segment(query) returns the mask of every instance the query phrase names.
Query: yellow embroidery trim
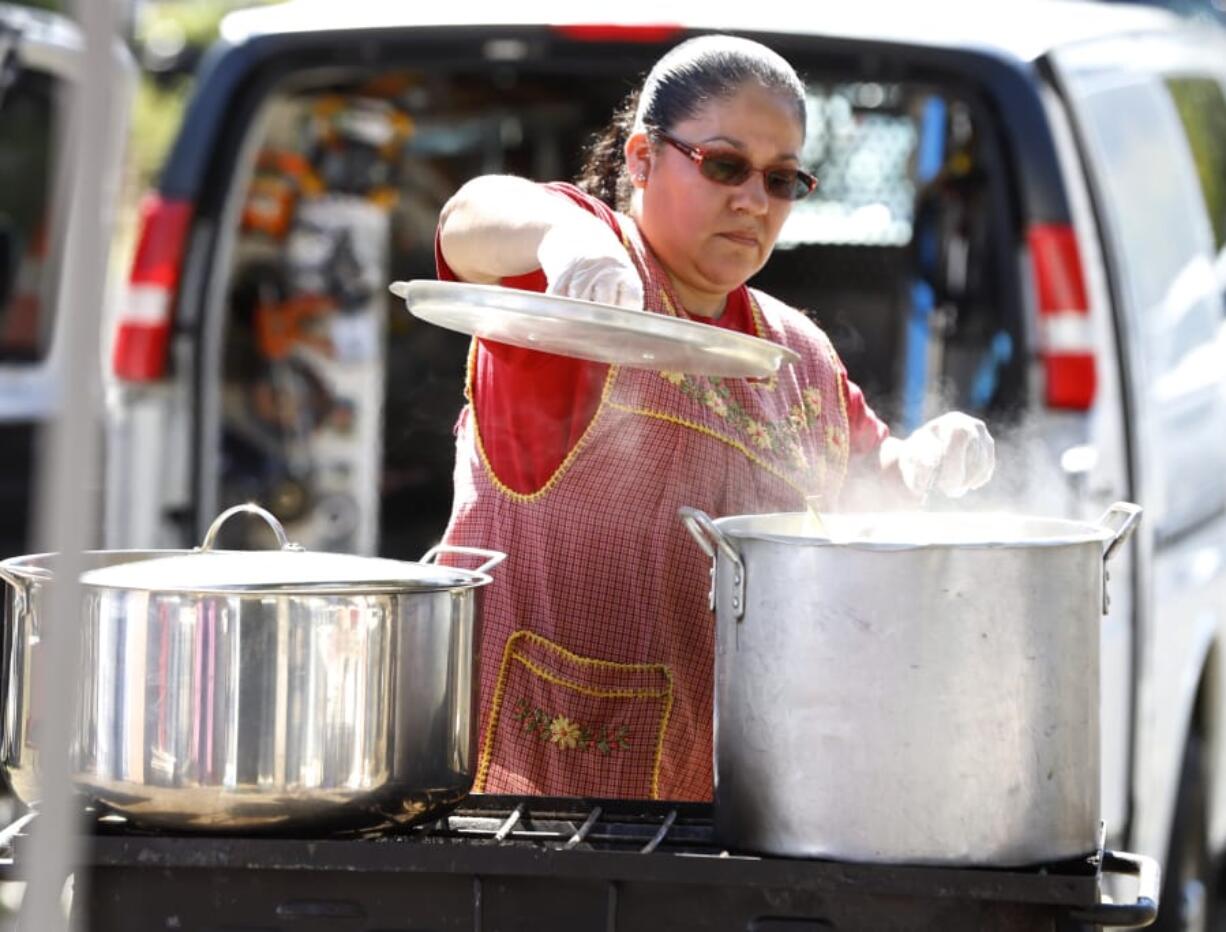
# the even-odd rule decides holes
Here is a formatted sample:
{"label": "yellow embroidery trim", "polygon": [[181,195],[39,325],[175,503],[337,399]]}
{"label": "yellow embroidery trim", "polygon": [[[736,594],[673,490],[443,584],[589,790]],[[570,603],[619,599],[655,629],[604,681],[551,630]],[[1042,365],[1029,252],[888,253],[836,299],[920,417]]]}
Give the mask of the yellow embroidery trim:
{"label": "yellow embroidery trim", "polygon": [[681,318],[682,316],[678,311],[664,288],[662,286],[659,290],[659,296],[665,310],[668,315],[674,317]]}
{"label": "yellow embroidery trim", "polygon": [[841,486],[846,476],[850,457],[848,401],[845,390],[844,380],[837,377],[837,373],[844,368],[831,342],[826,338],[826,348],[836,375],[836,387],[840,406],[842,432],[847,442],[837,445],[836,449],[840,454],[840,469],[839,482]]}
{"label": "yellow embroidery trim", "polygon": [[[668,689],[632,688],[620,688],[602,689],[585,685],[558,675],[519,654],[515,654],[510,659],[517,661],[538,677],[549,682],[594,698],[664,698]],[[658,672],[665,672],[661,665],[625,665],[624,669],[628,672],[638,670],[640,666],[647,668],[658,668]]]}
{"label": "yellow embroidery trim", "polygon": [[[610,366],[603,385],[599,404],[595,413],[579,440],[541,488],[531,493],[518,493],[502,482],[495,472],[485,449],[474,404],[471,409],[471,418],[474,444],[488,478],[497,490],[512,501],[523,504],[540,500],[557,485],[577,457],[590,441],[612,391],[613,385],[619,370],[617,366]],[[466,396],[470,396],[471,388],[466,388]]]}
{"label": "yellow embroidery trim", "polygon": [[646,672],[657,671],[667,673],[668,668],[662,664],[650,663],[622,663],[587,657],[570,651],[558,644],[541,635],[526,629],[521,629],[513,633],[511,640],[527,640],[560,655],[567,660],[581,665],[601,669],[638,672]]}
{"label": "yellow embroidery trim", "polygon": [[756,333],[754,334],[760,338],[767,339],[765,324],[763,314],[756,298],[751,290],[747,288],[747,293],[749,297],[753,323]]}
{"label": "yellow embroidery trim", "polygon": [[749,447],[734,438],[726,436],[702,424],[664,412],[643,408],[627,406],[611,401],[608,407],[627,413],[649,417],[687,427],[725,443],[737,450],[753,463],[778,478],[803,497],[810,493],[798,485],[786,474],[754,453]]}
{"label": "yellow embroidery trim", "polygon": [[[507,641],[491,707],[473,791],[484,792],[491,760],[493,735],[500,717],[506,682],[512,660],[516,660],[536,675],[549,682],[595,698],[663,698],[665,702],[657,741],[652,773],[651,799],[659,797],[659,777],[664,741],[673,702],[673,677],[668,667],[661,664],[626,664],[584,657],[574,653],[533,632],[521,629],[513,633]],[[618,670],[628,672],[660,672],[668,681],[664,689],[644,689],[602,690],[585,686],[555,675],[515,652],[515,646],[521,639],[539,644],[572,662],[592,668]]]}
{"label": "yellow embroidery trim", "polygon": [[662,666],[663,671],[668,681],[668,689],[665,698],[664,708],[660,722],[653,765],[651,789],[651,799],[658,799],[660,794],[659,787],[659,781],[664,742],[670,718],[674,700],[673,681],[672,673],[667,666]]}
{"label": "yellow embroidery trim", "polygon": [[466,401],[471,405],[472,403],[472,389],[474,382],[474,377],[475,363],[477,348],[477,338],[474,337],[470,342],[466,362],[465,377],[463,395]]}
{"label": "yellow embroidery trim", "polygon": [[[539,500],[555,487],[590,440],[612,391],[613,385],[619,370],[617,366],[610,366],[604,382],[598,407],[582,436],[542,487],[530,493],[518,493],[502,482],[493,469],[482,439],[475,408],[472,404],[477,340],[474,338],[471,345],[467,366],[464,395],[471,407],[471,416],[474,444],[487,476],[498,491],[512,501],[521,504],[531,503]],[[625,231],[626,226],[622,223],[622,244],[634,259],[633,244]]]}
{"label": "yellow embroidery trim", "polygon": [[[759,303],[752,290],[747,288],[749,299],[755,335],[762,339],[770,339],[765,326],[764,316]],[[752,377],[745,380],[750,387],[771,392],[777,392],[779,383],[779,374],[775,372],[765,379]]]}
{"label": "yellow embroidery trim", "polygon": [[490,714],[482,744],[477,773],[475,777],[473,791],[480,794],[484,791],[491,760],[493,734],[498,720],[502,704],[506,680],[510,667],[510,659],[516,639],[524,632],[515,632],[508,640],[504,648],[504,653],[491,706]]}

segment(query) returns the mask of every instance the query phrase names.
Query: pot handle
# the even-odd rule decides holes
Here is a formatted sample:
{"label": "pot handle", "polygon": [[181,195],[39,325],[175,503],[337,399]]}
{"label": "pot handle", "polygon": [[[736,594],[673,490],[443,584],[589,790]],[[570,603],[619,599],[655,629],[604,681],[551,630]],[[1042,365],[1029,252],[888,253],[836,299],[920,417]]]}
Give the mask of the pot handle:
{"label": "pot handle", "polygon": [[678,513],[689,532],[706,555],[712,560],[709,605],[711,610],[715,612],[717,587],[717,550],[722,551],[733,567],[733,583],[732,606],[734,616],[738,622],[743,618],[745,605],[745,570],[740,554],[730,540],[706,513],[696,508],[684,506],[678,509]]}
{"label": "pot handle", "polygon": [[1115,904],[1110,903],[1100,904],[1072,912],[1071,919],[1094,926],[1129,927],[1144,927],[1153,923],[1158,915],[1161,881],[1161,873],[1158,863],[1152,858],[1132,853],[1103,851],[1101,868],[1102,872],[1134,876],[1138,878],[1137,896],[1134,902]]}
{"label": "pot handle", "polygon": [[1132,535],[1141,517],[1142,511],[1140,506],[1131,503],[1119,501],[1111,505],[1099,520],[1099,525],[1112,532],[1113,536],[1107,541],[1103,555],[1104,566],[1103,573],[1103,615],[1108,613],[1110,604],[1108,588],[1109,572],[1106,565],[1120,548]]}
{"label": "pot handle", "polygon": [[486,558],[486,561],[472,572],[485,573],[503,562],[507,558],[507,553],[479,548],[439,544],[430,548],[418,562],[429,563],[436,560],[439,555],[449,553],[473,555]]}
{"label": "pot handle", "polygon": [[25,615],[28,611],[31,596],[35,584],[52,580],[52,574],[48,571],[39,569],[29,568],[20,573],[0,564],[0,578],[11,586],[17,595],[17,607],[19,615]]}
{"label": "pot handle", "polygon": [[233,517],[239,514],[250,514],[259,517],[271,528],[277,539],[279,549],[289,551],[301,551],[305,548],[298,544],[290,542],[283,527],[276,517],[268,511],[255,503],[248,502],[229,508],[216,518],[209,527],[202,543],[198,550],[208,552],[213,550],[218,536],[224,524]]}
{"label": "pot handle", "polygon": [[1099,520],[1099,524],[1105,528],[1112,531],[1114,535],[1107,544],[1104,553],[1104,562],[1109,561],[1120,547],[1130,538],[1142,514],[1142,508],[1134,504],[1120,501],[1111,505]]}

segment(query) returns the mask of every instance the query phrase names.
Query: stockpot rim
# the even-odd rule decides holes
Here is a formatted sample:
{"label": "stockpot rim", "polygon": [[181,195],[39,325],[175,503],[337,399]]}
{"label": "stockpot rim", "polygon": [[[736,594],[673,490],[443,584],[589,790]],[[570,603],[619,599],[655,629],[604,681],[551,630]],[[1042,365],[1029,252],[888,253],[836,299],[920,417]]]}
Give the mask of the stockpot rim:
{"label": "stockpot rim", "polygon": [[1117,530],[1103,525],[1069,519],[1007,512],[947,513],[941,512],[842,512],[822,516],[826,522],[853,519],[862,521],[899,519],[899,515],[921,515],[954,519],[975,518],[983,521],[1008,519],[1041,523],[1069,529],[1066,535],[1040,535],[1004,540],[871,540],[799,531],[794,533],[758,528],[754,524],[784,524],[791,522],[802,525],[811,518],[808,512],[777,512],[732,515],[711,519],[716,528],[738,541],[752,541],[820,549],[850,549],[874,552],[902,552],[940,549],[946,550],[1040,549],[1091,544],[1103,545],[1117,537]]}
{"label": "stockpot rim", "polygon": [[[227,510],[213,522],[201,546],[191,550],[86,550],[86,556],[114,558],[131,557],[87,570],[80,578],[81,585],[92,590],[125,591],[172,597],[222,597],[226,598],[412,596],[477,589],[494,581],[487,571],[506,559],[503,552],[436,544],[418,562],[307,550],[289,541],[276,517],[250,502]],[[253,514],[266,522],[278,538],[279,549],[268,551],[219,550],[213,546],[223,524],[239,513]],[[52,552],[8,558],[0,562],[0,577],[28,588],[54,579],[50,565],[59,554]],[[430,563],[441,554],[464,554],[483,558],[482,565],[473,570]],[[248,581],[226,582],[227,574],[241,580],[247,574]]]}

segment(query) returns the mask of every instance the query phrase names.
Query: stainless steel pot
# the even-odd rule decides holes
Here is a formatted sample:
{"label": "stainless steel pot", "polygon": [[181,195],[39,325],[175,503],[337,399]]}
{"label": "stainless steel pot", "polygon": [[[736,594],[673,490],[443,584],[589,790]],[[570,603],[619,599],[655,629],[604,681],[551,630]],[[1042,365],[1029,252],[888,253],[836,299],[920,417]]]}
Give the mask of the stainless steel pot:
{"label": "stainless steel pot", "polygon": [[824,532],[816,535],[807,514],[711,517],[693,509],[681,509],[684,522],[713,562],[712,606],[716,614],[715,795],[717,830],[728,845],[767,853],[897,863],[1021,865],[1081,856],[1096,850],[1099,824],[1099,619],[1105,608],[1105,565],[1139,520],[1139,507],[1119,502],[1096,524],[1008,515],[896,514],[823,516]]}
{"label": "stainless steel pot", "polygon": [[[81,697],[71,750],[76,786],[95,803],[143,823],[180,829],[238,830],[354,828],[419,820],[459,801],[471,788],[476,741],[478,672],[476,655],[482,590],[503,553],[435,547],[419,563],[307,552],[289,542],[273,516],[253,505],[230,509],[215,521],[198,551],[95,552],[82,579],[81,654]],[[4,637],[5,699],[0,761],[18,797],[29,803],[38,797],[38,719],[41,697],[67,674],[40,666],[38,644],[53,576],[53,555],[14,558],[0,563],[0,574],[11,586]],[[260,515],[276,532],[282,550],[238,553],[213,549],[221,525],[240,511]],[[474,553],[484,561],[475,572],[431,563],[439,554]]]}

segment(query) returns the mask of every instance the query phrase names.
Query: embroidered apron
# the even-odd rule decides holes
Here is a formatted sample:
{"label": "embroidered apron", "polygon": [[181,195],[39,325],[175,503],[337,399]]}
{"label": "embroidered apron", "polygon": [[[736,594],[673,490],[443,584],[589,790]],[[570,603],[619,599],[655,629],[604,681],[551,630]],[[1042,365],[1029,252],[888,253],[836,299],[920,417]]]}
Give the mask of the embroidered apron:
{"label": "embroidered apron", "polygon": [[[725,379],[611,367],[596,414],[579,442],[542,489],[528,495],[514,492],[500,482],[488,464],[472,404],[463,410],[458,427],[455,496],[447,543],[503,550],[509,556],[485,591],[480,642],[480,748],[475,790],[490,793],[698,800],[711,799],[714,624],[708,603],[709,562],[676,515],[680,505],[695,506],[714,516],[804,509],[804,496],[820,493],[833,508],[845,475],[848,456],[848,418],[834,351],[824,334],[799,313],[762,294],[750,292],[756,334],[798,350],[803,360],[769,380]],[[626,247],[643,277],[647,310],[675,316],[680,305],[667,276],[628,217],[619,215]]]}

